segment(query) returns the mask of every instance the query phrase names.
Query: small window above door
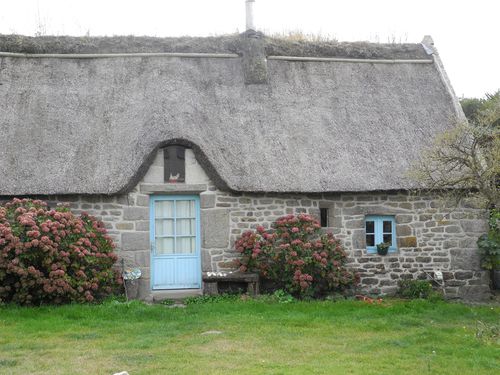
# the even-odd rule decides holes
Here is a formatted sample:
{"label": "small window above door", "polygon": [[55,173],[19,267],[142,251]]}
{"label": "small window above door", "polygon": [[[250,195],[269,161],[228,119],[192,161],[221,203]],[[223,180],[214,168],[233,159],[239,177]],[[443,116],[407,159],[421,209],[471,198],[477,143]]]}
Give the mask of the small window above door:
{"label": "small window above door", "polygon": [[172,145],[164,148],[164,181],[167,183],[184,183],[185,181],[186,168],[185,167],[185,153],[186,147],[178,145]]}

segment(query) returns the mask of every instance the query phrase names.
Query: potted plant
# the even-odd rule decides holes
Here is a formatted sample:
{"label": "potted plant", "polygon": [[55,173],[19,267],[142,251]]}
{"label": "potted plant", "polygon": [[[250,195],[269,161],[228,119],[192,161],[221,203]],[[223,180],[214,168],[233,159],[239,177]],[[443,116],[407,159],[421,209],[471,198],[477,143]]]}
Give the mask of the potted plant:
{"label": "potted plant", "polygon": [[492,285],[494,289],[500,289],[500,230],[498,226],[500,218],[500,210],[496,209],[497,210],[492,210],[489,222],[489,232],[479,237],[477,243],[481,256],[481,264],[482,268],[490,271],[491,275]]}
{"label": "potted plant", "polygon": [[122,277],[124,282],[124,286],[125,296],[128,302],[131,299],[135,299],[138,297],[139,283],[139,278],[143,275],[140,269],[136,267],[135,268],[129,267],[125,267],[124,259],[122,259]]}
{"label": "potted plant", "polygon": [[382,243],[377,244],[377,253],[380,255],[387,255],[388,251],[389,251],[390,243],[386,242],[385,244],[384,242]]}

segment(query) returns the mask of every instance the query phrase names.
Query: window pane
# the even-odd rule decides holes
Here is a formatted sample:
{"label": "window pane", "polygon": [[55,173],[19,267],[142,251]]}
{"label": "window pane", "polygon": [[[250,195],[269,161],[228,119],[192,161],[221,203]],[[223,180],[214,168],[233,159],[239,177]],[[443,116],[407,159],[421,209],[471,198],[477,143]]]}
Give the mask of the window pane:
{"label": "window pane", "polygon": [[177,236],[186,235],[195,235],[195,219],[177,219],[176,224],[176,234]]}
{"label": "window pane", "polygon": [[156,201],[155,204],[155,216],[156,218],[163,217],[173,217],[174,215],[173,206],[174,208],[174,202],[172,201]]}
{"label": "window pane", "polygon": [[366,237],[366,242],[367,246],[375,246],[375,235],[373,234],[367,234]]}
{"label": "window pane", "polygon": [[174,249],[174,238],[157,238],[156,241],[156,253],[159,254],[170,254],[175,252]]}
{"label": "window pane", "polygon": [[392,233],[392,221],[383,221],[383,232],[386,233]]}
{"label": "window pane", "polygon": [[174,220],[172,219],[156,219],[155,222],[155,235],[158,236],[173,236],[174,234]]}
{"label": "window pane", "polygon": [[372,221],[366,221],[366,225],[365,223],[366,229],[366,233],[372,233],[376,232],[374,230],[374,222]]}
{"label": "window pane", "polygon": [[176,241],[176,253],[194,253],[195,251],[195,238],[193,237],[187,237],[183,238],[177,238]]}
{"label": "window pane", "polygon": [[392,235],[390,234],[384,234],[383,237],[383,242],[385,243],[389,243],[392,247]]}
{"label": "window pane", "polygon": [[177,218],[188,218],[195,217],[195,202],[192,200],[186,200],[182,201],[180,200],[176,202],[176,212]]}

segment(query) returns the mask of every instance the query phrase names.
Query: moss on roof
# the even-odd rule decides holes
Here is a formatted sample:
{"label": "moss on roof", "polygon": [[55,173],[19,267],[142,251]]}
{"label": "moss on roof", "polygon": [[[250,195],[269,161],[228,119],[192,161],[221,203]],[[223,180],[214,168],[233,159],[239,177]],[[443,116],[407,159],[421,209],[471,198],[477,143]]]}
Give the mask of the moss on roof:
{"label": "moss on roof", "polygon": [[383,59],[427,59],[429,58],[420,44],[389,44],[362,42],[313,41],[301,40],[297,41],[278,38],[272,38],[266,37],[266,54],[278,56],[310,56],[333,57],[358,58]]}
{"label": "moss on roof", "polygon": [[[62,36],[42,36],[34,37],[18,35],[0,35],[0,52],[6,52],[36,54],[53,53],[74,53],[78,54],[101,53],[143,53],[152,52],[219,53],[242,53],[242,40],[248,33],[209,37],[167,37],[163,38],[143,36],[84,37]],[[287,56],[311,56],[357,58],[388,59],[424,59],[429,58],[420,44],[386,44],[362,42],[341,42],[325,40],[293,40],[286,38],[264,36],[258,32],[258,36],[264,38],[266,55]]]}

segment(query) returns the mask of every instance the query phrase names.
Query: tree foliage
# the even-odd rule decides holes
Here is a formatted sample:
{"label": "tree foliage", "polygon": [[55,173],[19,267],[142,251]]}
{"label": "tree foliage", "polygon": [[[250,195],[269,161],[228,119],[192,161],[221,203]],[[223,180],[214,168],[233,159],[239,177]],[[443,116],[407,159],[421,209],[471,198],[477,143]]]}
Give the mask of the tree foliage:
{"label": "tree foliage", "polygon": [[420,183],[421,187],[443,193],[446,198],[453,198],[457,205],[463,198],[472,196],[478,199],[489,212],[490,219],[488,232],[480,237],[477,242],[481,257],[482,268],[490,270],[500,269],[500,195],[499,191],[500,181],[500,91],[492,95],[487,95],[485,99],[465,99],[461,101],[467,120],[458,121],[455,127],[437,137],[434,146],[425,153],[412,172],[414,179]]}
{"label": "tree foliage", "polygon": [[486,99],[469,99],[462,101],[468,120],[458,121],[454,128],[438,136],[433,147],[425,152],[412,171],[412,176],[422,188],[443,192],[448,197],[452,197],[458,203],[462,198],[472,196],[479,198],[486,208],[499,207],[500,201],[499,185],[500,181],[500,91],[492,95],[487,95]]}
{"label": "tree foliage", "polygon": [[[480,121],[485,112],[492,111],[500,99],[500,90],[493,94],[486,94],[484,98],[464,98],[459,101],[461,105],[465,115],[469,122],[476,123]],[[496,126],[500,125],[497,121]]]}

